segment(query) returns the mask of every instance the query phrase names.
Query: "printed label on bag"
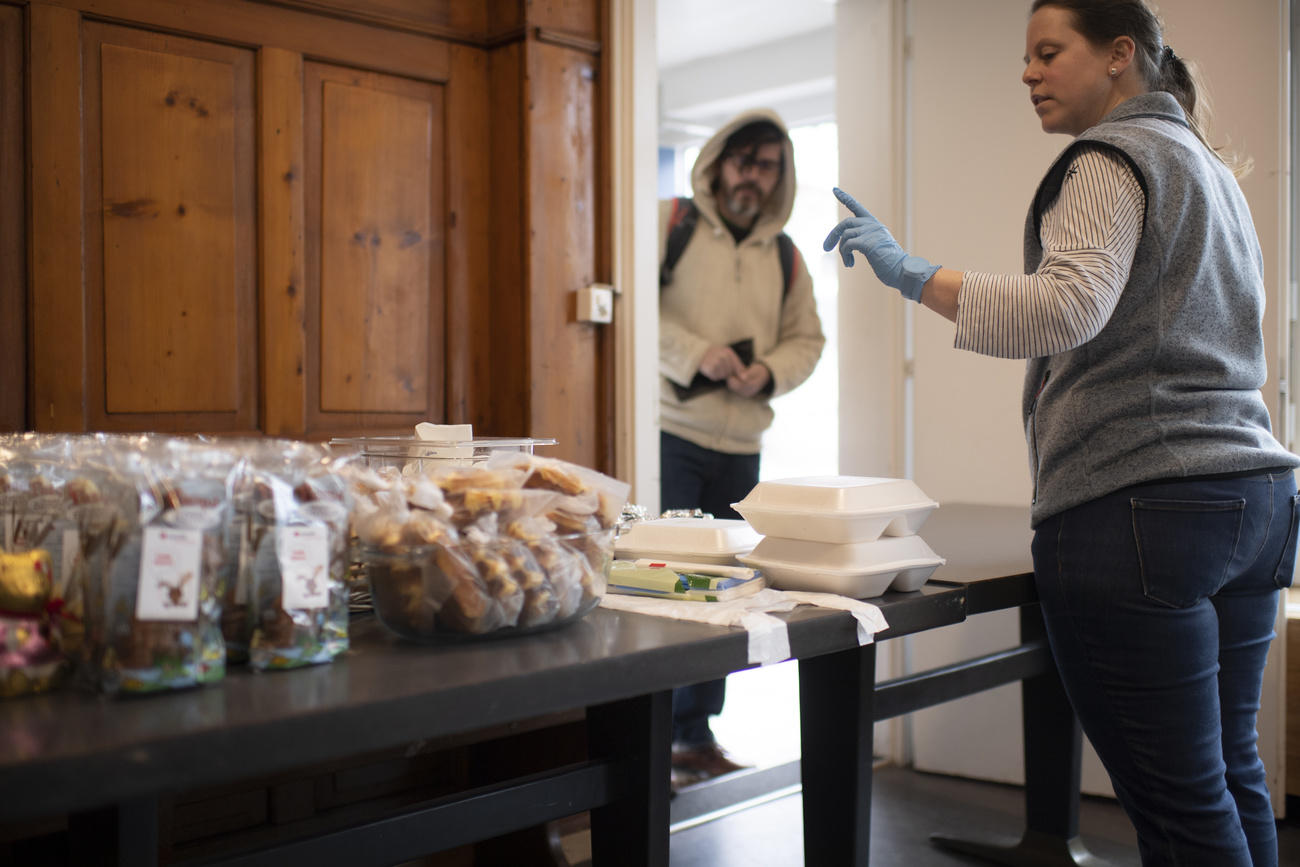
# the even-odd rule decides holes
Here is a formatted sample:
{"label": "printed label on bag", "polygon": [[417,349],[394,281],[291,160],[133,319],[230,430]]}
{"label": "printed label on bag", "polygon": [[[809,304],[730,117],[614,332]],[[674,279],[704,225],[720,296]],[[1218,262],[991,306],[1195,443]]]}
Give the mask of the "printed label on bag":
{"label": "printed label on bag", "polygon": [[285,609],[318,609],[326,607],[329,601],[328,582],[328,528],[323,526],[286,526],[277,531],[277,545],[282,584],[281,606]]}
{"label": "printed label on bag", "polygon": [[144,531],[136,608],[136,619],[154,621],[192,622],[197,620],[199,588],[199,575],[203,537],[202,530],[187,530],[148,526]]}

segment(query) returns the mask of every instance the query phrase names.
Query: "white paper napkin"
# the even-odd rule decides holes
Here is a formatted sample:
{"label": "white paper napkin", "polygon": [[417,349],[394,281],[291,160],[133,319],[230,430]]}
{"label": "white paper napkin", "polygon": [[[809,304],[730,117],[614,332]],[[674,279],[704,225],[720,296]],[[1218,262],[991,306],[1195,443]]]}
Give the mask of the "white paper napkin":
{"label": "white paper napkin", "polygon": [[724,602],[707,602],[672,600],[619,594],[606,594],[600,603],[603,607],[683,620],[744,628],[748,634],[748,661],[752,664],[771,664],[791,658],[787,624],[771,614],[791,610],[801,603],[849,611],[857,621],[857,635],[860,646],[870,643],[875,633],[888,627],[883,614],[875,604],[832,594],[775,590],[767,588],[752,595]]}

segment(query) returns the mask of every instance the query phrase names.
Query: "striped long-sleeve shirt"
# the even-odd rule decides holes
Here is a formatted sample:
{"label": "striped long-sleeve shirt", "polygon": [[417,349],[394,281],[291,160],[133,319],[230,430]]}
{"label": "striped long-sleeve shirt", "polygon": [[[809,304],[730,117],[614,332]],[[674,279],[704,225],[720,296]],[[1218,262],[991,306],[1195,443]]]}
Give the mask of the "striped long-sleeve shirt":
{"label": "striped long-sleeve shirt", "polygon": [[1043,215],[1040,232],[1044,253],[1039,269],[1032,274],[1010,275],[965,272],[960,290],[955,347],[1003,358],[1032,358],[1053,355],[1082,345],[1100,332],[1115,309],[1128,278],[1142,229],[1146,196],[1128,164],[1116,154],[1098,149],[1083,149],[1069,166],[1060,194]]}

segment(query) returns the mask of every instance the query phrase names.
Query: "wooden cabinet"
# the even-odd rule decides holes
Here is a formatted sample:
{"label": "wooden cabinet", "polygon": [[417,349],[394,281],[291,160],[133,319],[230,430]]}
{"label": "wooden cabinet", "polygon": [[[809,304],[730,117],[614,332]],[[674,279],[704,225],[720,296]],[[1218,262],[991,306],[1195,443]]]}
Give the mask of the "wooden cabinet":
{"label": "wooden cabinet", "polygon": [[24,158],[23,17],[21,7],[0,5],[0,430],[23,429],[26,417],[26,381],[27,377],[25,280],[26,266],[25,195],[23,169]]}
{"label": "wooden cabinet", "polygon": [[250,431],[256,429],[256,309],[254,53],[249,49],[87,21],[82,27],[84,269],[81,290],[86,306],[86,416],[89,428],[106,430],[209,430]]}
{"label": "wooden cabinet", "polygon": [[[0,429],[193,431],[323,438],[338,434],[407,432],[417,421],[471,422],[480,434],[556,436],[553,453],[603,470],[611,467],[610,340],[598,326],[574,322],[573,291],[608,277],[600,74],[604,0],[472,1],[35,0],[0,10],[0,190],[31,190],[28,207],[0,196],[2,373],[0,407]],[[26,15],[26,76],[9,73],[20,62]],[[16,246],[32,250],[26,261],[3,255]]]}
{"label": "wooden cabinet", "polygon": [[310,62],[305,66],[305,130],[307,338],[308,427],[311,431],[382,426],[412,428],[418,421],[443,417],[445,321],[445,167],[443,131],[448,129],[442,85]]}

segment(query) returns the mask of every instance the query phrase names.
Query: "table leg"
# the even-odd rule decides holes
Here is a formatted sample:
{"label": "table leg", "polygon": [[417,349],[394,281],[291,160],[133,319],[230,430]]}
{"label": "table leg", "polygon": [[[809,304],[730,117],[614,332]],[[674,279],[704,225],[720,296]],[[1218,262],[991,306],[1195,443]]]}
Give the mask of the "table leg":
{"label": "table leg", "polygon": [[[1022,681],[1022,722],[1024,734],[1026,830],[1019,842],[1010,845],[959,839],[936,835],[930,840],[941,848],[979,857],[989,862],[1014,867],[1068,867],[1105,867],[1108,863],[1091,854],[1077,834],[1081,779],[1082,737],[1080,728],[1053,664],[1043,673]],[[1021,642],[1043,639],[1046,635],[1039,604],[1020,607]]]}
{"label": "table leg", "polygon": [[80,865],[130,865],[134,867],[153,867],[158,864],[159,834],[158,801],[156,797],[149,796],[123,802],[115,806],[87,813],[75,814],[69,817],[69,841],[71,862]]}
{"label": "table leg", "polygon": [[803,794],[804,864],[828,867],[869,864],[872,769],[873,715],[876,655],[874,643],[860,648],[799,660],[800,714]]}
{"label": "table leg", "polygon": [[588,743],[591,757],[611,757],[619,760],[623,775],[616,785],[616,795],[611,804],[591,810],[592,861],[595,866],[614,865],[633,867],[667,867],[669,858],[669,812],[671,744],[671,691],[662,691],[632,699],[589,708],[587,713]]}

